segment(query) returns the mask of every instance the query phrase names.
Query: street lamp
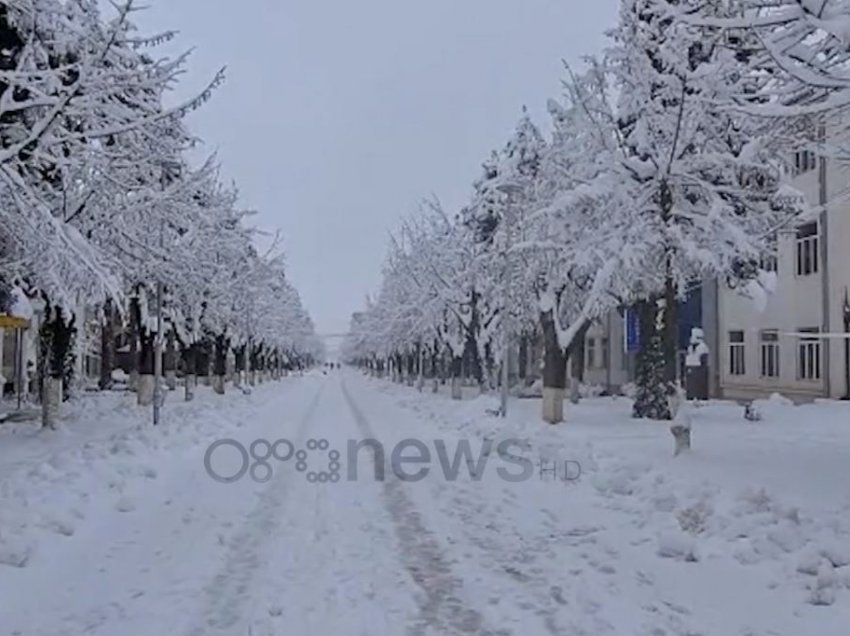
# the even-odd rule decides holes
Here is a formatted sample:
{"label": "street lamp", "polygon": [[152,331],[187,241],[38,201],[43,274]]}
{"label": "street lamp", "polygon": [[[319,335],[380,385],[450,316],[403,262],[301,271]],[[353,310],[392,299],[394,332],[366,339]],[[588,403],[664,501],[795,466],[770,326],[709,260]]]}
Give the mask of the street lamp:
{"label": "street lamp", "polygon": [[510,229],[513,222],[512,216],[514,199],[514,195],[521,193],[523,189],[519,184],[509,182],[498,185],[496,189],[507,196],[507,203],[502,221],[504,227],[503,260],[502,280],[503,284],[502,317],[503,345],[500,411],[500,416],[504,418],[507,414],[509,367],[510,338],[511,336],[509,322],[508,297],[511,268],[509,252],[511,238]]}
{"label": "street lamp", "polygon": [[845,382],[846,392],[843,400],[850,400],[850,291],[845,286],[845,296],[843,306],[843,319],[845,339]]}

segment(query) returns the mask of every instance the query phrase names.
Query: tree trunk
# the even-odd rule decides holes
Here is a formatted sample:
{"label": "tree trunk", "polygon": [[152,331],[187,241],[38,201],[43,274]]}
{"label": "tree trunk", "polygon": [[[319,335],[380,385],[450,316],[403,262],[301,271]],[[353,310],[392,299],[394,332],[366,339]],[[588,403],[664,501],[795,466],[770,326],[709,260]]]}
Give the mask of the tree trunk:
{"label": "tree trunk", "polygon": [[[667,244],[664,248],[665,285],[661,295],[639,303],[639,314],[641,335],[638,356],[637,393],[632,416],[660,420],[671,420],[677,415],[670,410],[671,398],[677,395],[678,306],[675,282],[673,275],[674,249]],[[658,199],[662,222],[669,223],[672,216],[674,203],[671,188],[665,179],[659,183]]]}
{"label": "tree trunk", "polygon": [[196,375],[198,379],[198,383],[204,386],[210,386],[210,366],[211,358],[210,343],[206,338],[196,345]]}
{"label": "tree trunk", "polygon": [[182,357],[184,373],[184,395],[185,401],[191,401],[194,396],[194,387],[196,380],[196,363],[197,349],[195,344],[191,344],[182,348]]}
{"label": "tree trunk", "polygon": [[[668,378],[672,377],[675,381],[675,329],[675,307],[669,312],[661,307],[666,302],[659,303],[657,297],[637,303],[636,307],[639,322],[640,344],[637,356],[636,395],[633,407],[633,417],[657,420],[671,420],[674,415],[670,409],[669,397],[675,392],[675,383]],[[669,323],[673,321],[672,330]]]}
{"label": "tree trunk", "polygon": [[137,393],[137,402],[139,406],[147,407],[153,404],[155,389],[155,376],[151,374],[140,373],[138,382]]}
{"label": "tree trunk", "polygon": [[479,355],[477,340],[470,328],[467,334],[465,345],[465,356],[470,376],[474,379],[475,383],[479,386],[482,392],[484,392],[484,369],[480,354]]}
{"label": "tree trunk", "polygon": [[241,387],[245,370],[246,362],[246,345],[239,345],[234,351],[234,357],[235,377],[234,382],[237,387]]}
{"label": "tree trunk", "polygon": [[530,384],[541,378],[542,370],[542,344],[540,335],[535,332],[528,342],[528,356],[526,368],[526,383]]}
{"label": "tree trunk", "polygon": [[[668,275],[665,282],[665,287],[663,315],[663,322],[664,336],[663,345],[665,372],[664,376],[668,389],[668,395],[674,395],[676,388],[678,375],[678,302],[676,288],[672,276]],[[674,412],[671,417],[676,417]]]}
{"label": "tree trunk", "polygon": [[416,373],[416,355],[412,352],[406,353],[407,363],[406,384],[409,386],[413,386],[415,381]]}
{"label": "tree trunk", "polygon": [[543,335],[544,351],[543,386],[543,408],[542,417],[545,422],[552,424],[563,422],[563,407],[566,384],[567,355],[558,341],[557,329],[553,310],[540,313],[540,321]]}
{"label": "tree trunk", "polygon": [[435,384],[436,383],[440,373],[439,366],[440,353],[440,349],[439,342],[435,340],[434,345],[431,351],[430,358],[430,368],[431,378],[435,380]]}
{"label": "tree trunk", "polygon": [[[496,367],[492,351],[491,343],[487,342],[485,346],[484,368],[486,371],[485,382],[481,385],[486,384],[488,390],[492,390],[498,386],[499,382],[496,378]],[[498,377],[502,377],[501,372]]]}
{"label": "tree trunk", "polygon": [[42,407],[42,425],[47,428],[55,429],[58,423],[60,406],[66,397],[63,389],[71,383],[74,364],[73,343],[76,330],[74,316],[66,323],[62,309],[54,308],[48,304],[45,313],[45,318],[41,325],[39,333],[40,358],[39,373]]}
{"label": "tree trunk", "polygon": [[114,308],[111,299],[106,299],[103,308],[103,318],[101,326],[101,346],[99,388],[102,390],[110,390],[113,384],[112,374],[115,367],[115,321]]}
{"label": "tree trunk", "polygon": [[213,362],[213,378],[214,376],[213,387],[215,392],[220,395],[225,394],[225,384],[227,357],[227,353],[229,346],[229,342],[226,336],[219,334],[215,339]]}
{"label": "tree trunk", "polygon": [[140,345],[138,359],[138,368],[139,374],[137,390],[137,401],[140,406],[149,406],[153,404],[155,382],[154,373],[154,334],[150,331],[146,329],[141,329],[139,341]]}
{"label": "tree trunk", "polygon": [[177,387],[177,373],[175,369],[165,371],[165,383],[167,390],[171,391],[175,391]]}
{"label": "tree trunk", "polygon": [[526,373],[526,369],[528,362],[528,338],[527,334],[523,333],[520,338],[518,356],[518,378],[524,383],[527,375]]}
{"label": "tree trunk", "polygon": [[404,379],[403,372],[403,359],[401,354],[397,353],[394,357],[394,378],[395,382],[399,383],[403,383]]}
{"label": "tree trunk", "polygon": [[580,400],[580,388],[584,380],[586,365],[585,347],[587,330],[588,331],[591,324],[587,323],[576,334],[568,350],[568,359],[571,366],[570,397],[571,403],[578,404]]}
{"label": "tree trunk", "polygon": [[55,430],[58,424],[59,418],[59,411],[63,398],[63,383],[61,377],[59,378],[49,376],[44,378],[42,392],[42,425],[43,427]]}
{"label": "tree trunk", "polygon": [[462,356],[453,355],[452,358],[451,369],[452,373],[451,382],[451,398],[454,400],[462,400],[462,384],[463,362]]}
{"label": "tree trunk", "polygon": [[177,378],[176,373],[177,363],[176,338],[173,330],[169,329],[166,339],[166,347],[163,356],[163,367],[167,389],[171,391],[176,390],[176,384]]}
{"label": "tree trunk", "polygon": [[139,325],[138,314],[139,310],[138,303],[138,299],[134,298],[130,301],[129,324],[129,338],[128,347],[130,370],[128,380],[128,389],[131,391],[136,391],[138,386],[139,374],[139,346],[138,342],[139,336]]}

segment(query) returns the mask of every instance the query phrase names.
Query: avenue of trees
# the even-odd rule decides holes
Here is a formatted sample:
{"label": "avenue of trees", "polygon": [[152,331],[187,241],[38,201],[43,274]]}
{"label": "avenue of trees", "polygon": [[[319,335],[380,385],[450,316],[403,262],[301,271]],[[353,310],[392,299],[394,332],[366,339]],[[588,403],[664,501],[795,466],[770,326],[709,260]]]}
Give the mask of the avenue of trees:
{"label": "avenue of trees", "polygon": [[709,279],[733,282],[744,293],[756,297],[770,291],[773,280],[760,264],[776,250],[776,235],[813,211],[789,184],[795,152],[812,151],[822,154],[841,152],[846,108],[850,102],[850,7],[847,2],[826,0],[621,0],[618,23],[608,34],[608,45],[601,56],[588,58],[581,69],[566,68],[563,96],[549,101],[550,133],[545,136],[525,112],[506,144],[487,159],[465,208],[452,212],[429,200],[405,223],[390,244],[380,291],[364,310],[354,315],[345,351],[349,360],[380,375],[450,379],[458,398],[461,380],[470,377],[484,388],[495,386],[507,336],[522,361],[530,342],[542,342],[543,418],[552,423],[562,421],[568,363],[579,361],[587,328],[613,311],[635,310],[642,335],[637,359],[635,417],[675,419],[677,407],[677,302],[694,285]]}
{"label": "avenue of trees", "polygon": [[172,59],[159,57],[155,47],[172,39],[172,32],[145,38],[133,26],[134,0],[115,2],[112,16],[102,12],[97,0],[12,0],[0,5],[0,291],[23,291],[40,309],[37,374],[47,426],[55,425],[58,400],[73,386],[75,343],[89,313],[96,316],[102,327],[100,388],[111,387],[117,337],[120,332],[134,360],[129,382],[143,404],[152,401],[155,352],[162,350],[163,371],[173,389],[176,368],[185,375],[187,399],[195,377],[207,378],[222,393],[227,367],[238,382],[306,365],[320,352],[310,319],[285,275],[282,257],[274,247],[264,254],[256,248],[256,232],[246,223],[252,212],[240,208],[236,188],[222,182],[214,157],[198,166],[188,160],[188,152],[197,142],[184,123],[187,114],[203,105],[223,81],[223,73],[216,74],[203,92],[181,103],[166,105],[165,97],[184,70],[185,55]]}

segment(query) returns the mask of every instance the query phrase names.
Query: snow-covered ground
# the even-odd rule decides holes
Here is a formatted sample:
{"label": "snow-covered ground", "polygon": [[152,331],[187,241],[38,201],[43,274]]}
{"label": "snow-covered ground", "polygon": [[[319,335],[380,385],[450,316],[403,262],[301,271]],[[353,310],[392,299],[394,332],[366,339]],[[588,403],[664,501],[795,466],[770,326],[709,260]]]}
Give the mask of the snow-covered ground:
{"label": "snow-covered ground", "polygon": [[[774,401],[761,404],[762,422],[746,422],[738,405],[715,403],[694,410],[694,451],[672,459],[672,438],[663,424],[630,420],[626,399],[594,398],[568,408],[567,424],[550,428],[538,422],[538,400],[513,400],[507,421],[488,414],[495,400],[486,396],[460,402],[345,371],[289,378],[221,398],[204,389],[190,405],[171,395],[164,425],[155,431],[126,395],[94,395],[75,403],[59,433],[37,433],[25,424],[0,425],[0,633],[27,636],[79,634],[121,635],[481,634],[839,636],[850,627],[850,406],[831,402],[797,407]],[[258,484],[247,475],[232,484],[213,480],[203,463],[211,442],[233,438],[248,449],[254,439],[286,439],[306,454],[271,462],[272,479]],[[467,440],[476,460],[483,443],[493,446],[473,479],[462,461],[456,479],[447,479],[456,448]],[[537,463],[525,481],[506,481],[497,469],[520,472],[496,447],[511,438],[524,442],[510,451]],[[242,462],[234,445],[223,445],[210,458],[212,470],[221,477],[234,474]],[[386,480],[375,481],[371,451],[348,447],[371,437],[381,442]],[[406,439],[406,458],[427,451],[430,463],[393,463],[393,448]],[[419,482],[400,481],[392,469],[410,474],[427,467],[430,473]],[[334,469],[340,481],[322,482],[321,472]],[[553,479],[549,471],[555,464],[569,480]],[[260,465],[253,474],[263,480],[267,473]],[[289,456],[285,443],[274,449]]]}

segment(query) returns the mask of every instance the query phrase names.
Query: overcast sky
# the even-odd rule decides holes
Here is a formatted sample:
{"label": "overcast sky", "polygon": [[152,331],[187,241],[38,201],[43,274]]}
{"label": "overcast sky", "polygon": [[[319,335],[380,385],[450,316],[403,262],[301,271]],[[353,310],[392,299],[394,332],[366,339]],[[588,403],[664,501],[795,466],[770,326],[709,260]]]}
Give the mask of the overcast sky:
{"label": "overcast sky", "polygon": [[211,102],[189,120],[193,131],[219,153],[225,177],[237,182],[244,206],[258,210],[257,226],[282,232],[290,275],[321,333],[345,331],[351,312],[362,308],[366,294],[377,291],[388,235],[421,198],[434,192],[451,211],[464,204],[489,150],[503,146],[526,104],[537,122],[545,127],[545,99],[559,95],[563,58],[576,63],[583,54],[599,51],[604,44],[603,31],[614,24],[617,0],[251,0],[148,0],[149,9],[135,17],[145,33],[173,29],[180,30],[178,47],[195,48],[181,94],[200,88],[220,66],[227,66],[227,81]]}

